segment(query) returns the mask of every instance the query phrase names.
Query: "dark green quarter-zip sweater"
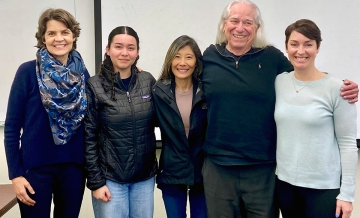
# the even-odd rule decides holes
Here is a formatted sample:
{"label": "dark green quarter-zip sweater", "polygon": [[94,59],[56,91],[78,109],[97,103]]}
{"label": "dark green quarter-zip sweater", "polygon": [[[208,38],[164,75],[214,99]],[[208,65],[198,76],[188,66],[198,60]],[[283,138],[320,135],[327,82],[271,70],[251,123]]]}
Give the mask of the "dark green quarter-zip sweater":
{"label": "dark green quarter-zip sweater", "polygon": [[274,162],[276,158],[276,127],[274,119],[275,95],[275,89],[274,84],[276,76],[284,72],[294,70],[291,64],[281,51],[272,46],[268,46],[264,48],[252,48],[246,53],[240,56],[236,56],[226,50],[225,45],[211,45],[204,51],[204,70],[202,76],[203,85],[208,107],[208,126],[206,140],[203,148],[210,159],[219,164],[224,165],[245,165]]}

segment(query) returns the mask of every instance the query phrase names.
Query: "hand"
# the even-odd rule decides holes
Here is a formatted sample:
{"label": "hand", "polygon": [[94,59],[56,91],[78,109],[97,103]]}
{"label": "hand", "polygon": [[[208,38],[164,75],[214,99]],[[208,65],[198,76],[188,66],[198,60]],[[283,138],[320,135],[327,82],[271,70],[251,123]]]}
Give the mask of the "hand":
{"label": "hand", "polygon": [[345,99],[349,101],[349,103],[354,103],[358,101],[358,94],[359,90],[358,88],[358,84],[357,84],[352,81],[350,81],[346,79],[344,81],[345,87],[344,85],[341,89],[341,96]]}
{"label": "hand", "polygon": [[111,195],[109,190],[105,184],[104,186],[92,192],[93,196],[94,197],[99,200],[102,200],[103,202],[107,202],[111,200]]}
{"label": "hand", "polygon": [[336,205],[336,216],[339,217],[341,213],[342,217],[343,218],[349,218],[353,209],[352,202],[343,201],[341,200],[337,200]]}
{"label": "hand", "polygon": [[12,182],[13,188],[16,195],[19,200],[23,203],[29,206],[34,206],[34,205],[36,202],[28,196],[27,192],[28,190],[31,194],[35,194],[34,190],[33,189],[30,184],[24,177],[20,176],[21,177],[17,177],[11,180]]}

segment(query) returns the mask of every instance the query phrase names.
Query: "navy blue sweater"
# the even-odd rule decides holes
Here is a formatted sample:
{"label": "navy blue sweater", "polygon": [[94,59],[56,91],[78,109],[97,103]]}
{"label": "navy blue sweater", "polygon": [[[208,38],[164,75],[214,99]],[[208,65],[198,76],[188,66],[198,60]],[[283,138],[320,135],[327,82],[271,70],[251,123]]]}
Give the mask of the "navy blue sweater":
{"label": "navy blue sweater", "polygon": [[[64,163],[74,163],[83,164],[83,125],[78,128],[77,132],[67,144],[63,145],[56,145],[54,142],[49,122],[48,115],[42,104],[36,75],[36,62],[33,60],[22,64],[17,71],[11,89],[8,104],[4,134],[5,138],[4,141],[9,173],[9,180],[24,175],[28,169],[51,164]],[[86,81],[89,77],[89,74],[86,70],[85,77]]]}
{"label": "navy blue sweater", "polygon": [[212,45],[204,51],[204,68],[202,76],[203,84],[208,107],[208,125],[206,141],[203,148],[210,158],[219,164],[228,165],[244,165],[271,162],[275,161],[276,145],[276,127],[274,119],[275,97],[275,89],[274,84],[276,76],[283,72],[292,70],[293,68],[291,64],[281,51],[272,46],[261,49],[253,48],[244,55],[237,57],[233,55],[225,49],[225,46],[216,45]]}

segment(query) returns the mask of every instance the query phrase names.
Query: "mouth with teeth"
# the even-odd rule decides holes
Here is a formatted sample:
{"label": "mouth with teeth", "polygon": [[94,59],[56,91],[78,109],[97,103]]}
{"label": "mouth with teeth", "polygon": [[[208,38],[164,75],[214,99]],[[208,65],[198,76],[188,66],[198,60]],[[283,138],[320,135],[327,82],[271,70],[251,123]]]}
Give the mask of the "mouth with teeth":
{"label": "mouth with teeth", "polygon": [[239,39],[243,39],[244,38],[248,36],[240,35],[233,34],[234,37]]}
{"label": "mouth with teeth", "polygon": [[63,44],[59,45],[54,45],[55,48],[63,48],[67,45],[66,44]]}
{"label": "mouth with teeth", "polygon": [[180,73],[184,73],[188,72],[189,69],[177,69]]}
{"label": "mouth with teeth", "polygon": [[295,57],[296,60],[301,61],[299,62],[305,61],[309,58],[307,57]]}

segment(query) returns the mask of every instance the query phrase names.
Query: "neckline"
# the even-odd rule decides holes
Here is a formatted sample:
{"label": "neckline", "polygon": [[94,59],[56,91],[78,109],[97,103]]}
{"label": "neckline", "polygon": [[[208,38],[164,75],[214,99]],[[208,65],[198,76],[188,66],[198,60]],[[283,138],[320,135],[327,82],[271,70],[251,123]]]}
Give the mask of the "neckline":
{"label": "neckline", "polygon": [[175,90],[176,94],[185,95],[187,95],[193,92],[193,84],[188,91],[182,91],[178,89],[175,87]]}
{"label": "neckline", "polygon": [[306,86],[310,85],[320,83],[325,80],[329,77],[329,74],[326,72],[322,72],[326,74],[325,76],[319,79],[318,79],[311,81],[304,81],[296,79],[295,74],[294,76],[294,71],[292,71],[291,74],[292,78],[296,85],[303,86],[308,85]]}

